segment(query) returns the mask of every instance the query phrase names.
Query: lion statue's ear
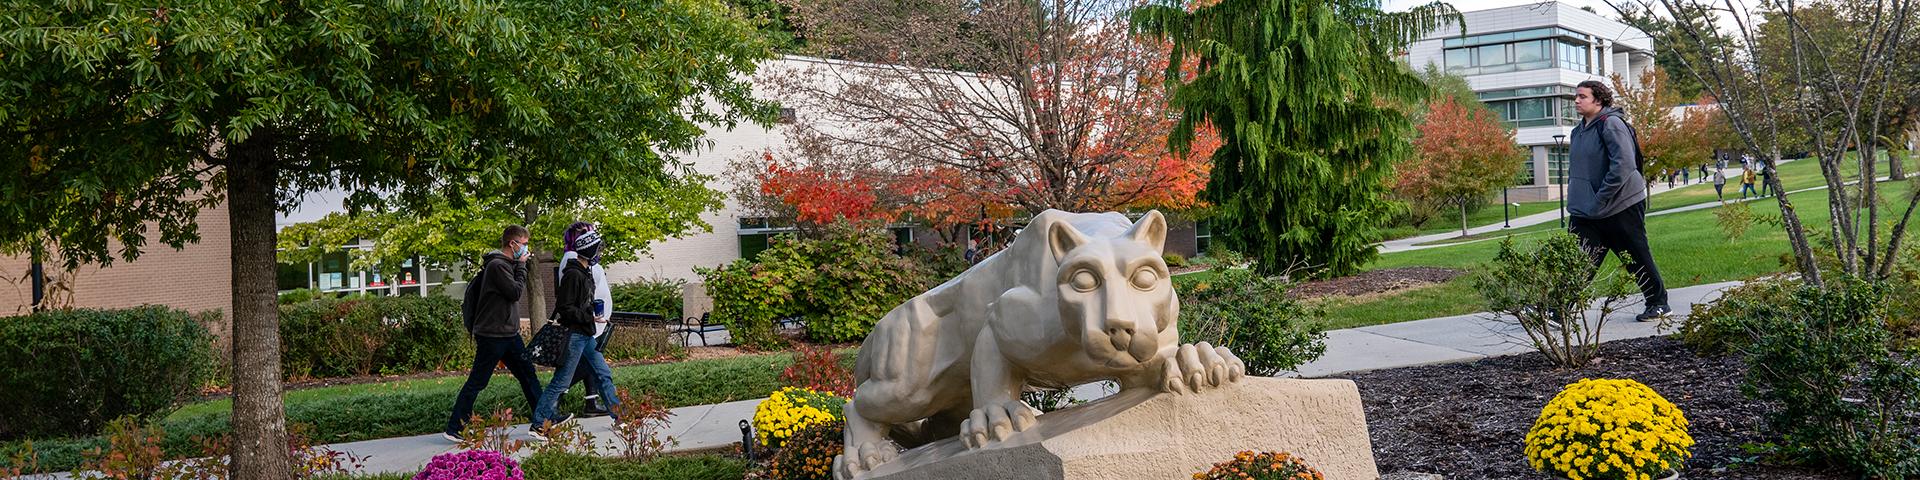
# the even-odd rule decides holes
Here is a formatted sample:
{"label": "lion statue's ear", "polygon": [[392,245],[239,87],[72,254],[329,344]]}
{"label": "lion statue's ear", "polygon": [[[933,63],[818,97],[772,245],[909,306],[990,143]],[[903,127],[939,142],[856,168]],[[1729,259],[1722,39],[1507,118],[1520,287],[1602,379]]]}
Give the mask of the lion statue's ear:
{"label": "lion statue's ear", "polygon": [[1144,243],[1153,247],[1155,251],[1163,251],[1168,228],[1166,219],[1159,211],[1154,210],[1147,213],[1126,232],[1125,236],[1135,241]]}
{"label": "lion statue's ear", "polygon": [[1089,242],[1085,236],[1066,221],[1056,221],[1050,225],[1048,235],[1048,242],[1055,260],[1065,258],[1068,252]]}

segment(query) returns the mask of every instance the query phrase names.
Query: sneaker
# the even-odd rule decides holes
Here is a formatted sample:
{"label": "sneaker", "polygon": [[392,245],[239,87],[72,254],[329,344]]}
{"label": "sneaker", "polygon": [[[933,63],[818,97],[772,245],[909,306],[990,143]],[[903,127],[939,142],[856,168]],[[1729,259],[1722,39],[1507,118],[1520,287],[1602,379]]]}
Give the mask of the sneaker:
{"label": "sneaker", "polygon": [[1639,314],[1636,318],[1637,321],[1644,322],[1652,321],[1664,318],[1671,312],[1670,308],[1664,305],[1649,306],[1642,314]]}
{"label": "sneaker", "polygon": [[452,432],[442,432],[442,437],[447,440],[454,443],[460,443],[463,441],[458,432]]}
{"label": "sneaker", "polygon": [[543,435],[538,427],[530,426],[528,434],[529,437],[539,442],[547,442],[548,438]]}
{"label": "sneaker", "polygon": [[565,413],[553,420],[549,420],[549,424],[554,424],[554,425],[566,423],[573,420],[575,417],[575,415],[571,413]]}

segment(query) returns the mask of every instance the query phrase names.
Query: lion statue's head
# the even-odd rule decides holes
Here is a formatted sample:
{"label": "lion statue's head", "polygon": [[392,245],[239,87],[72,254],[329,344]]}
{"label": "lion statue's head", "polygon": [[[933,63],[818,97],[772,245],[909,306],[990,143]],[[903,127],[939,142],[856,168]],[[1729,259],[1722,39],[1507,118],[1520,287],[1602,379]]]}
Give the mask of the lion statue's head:
{"label": "lion statue's head", "polygon": [[1167,220],[1157,211],[1152,211],[1117,236],[1091,238],[1067,222],[1055,222],[1048,228],[1047,241],[1053,257],[1058,260],[1057,279],[1060,317],[1067,334],[1077,336],[1088,355],[1114,369],[1132,369],[1152,360],[1163,346],[1178,343],[1176,324],[1178,303],[1170,278],[1170,272],[1162,257],[1167,231]]}

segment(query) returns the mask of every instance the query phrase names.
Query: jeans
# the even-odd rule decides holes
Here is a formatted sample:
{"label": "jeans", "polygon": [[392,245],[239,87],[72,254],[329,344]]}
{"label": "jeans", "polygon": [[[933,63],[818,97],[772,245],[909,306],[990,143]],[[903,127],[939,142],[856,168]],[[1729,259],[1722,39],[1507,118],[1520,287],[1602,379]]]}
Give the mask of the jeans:
{"label": "jeans", "polygon": [[456,433],[462,430],[472,414],[473,404],[478,394],[487,387],[498,363],[504,361],[518,382],[530,408],[536,404],[541,386],[535,373],[535,367],[527,358],[527,352],[521,338],[517,335],[512,337],[474,337],[476,348],[475,358],[468,377],[456,399],[451,416],[445,427],[446,432]]}
{"label": "jeans", "polygon": [[1750,183],[1743,183],[1742,188],[1740,193],[1742,199],[1746,199],[1749,193],[1753,193],[1755,196],[1759,195],[1755,190],[1754,185]]}
{"label": "jeans", "polygon": [[575,332],[571,332],[569,338],[569,346],[567,354],[556,369],[545,390],[540,396],[532,417],[532,428],[539,428],[544,425],[545,420],[557,416],[555,412],[559,399],[570,387],[568,380],[574,375],[574,371],[584,362],[589,366],[602,393],[601,399],[610,407],[621,403],[616,393],[611,377],[611,371],[600,352],[596,350],[596,343],[593,337]]}
{"label": "jeans", "polygon": [[1644,214],[1646,203],[1642,201],[1610,217],[1595,219],[1571,217],[1569,223],[1570,231],[1580,238],[1583,249],[1589,253],[1595,266],[1601,264],[1609,252],[1621,252],[1626,258],[1625,268],[1634,275],[1647,307],[1668,306],[1667,292],[1650,251],[1645,228]]}
{"label": "jeans", "polygon": [[[593,369],[588,365],[589,359],[583,355],[568,383],[570,389],[572,385],[584,383],[587,398],[595,397],[601,394],[600,385],[592,380]],[[613,332],[613,325],[608,325],[607,330],[601,335],[597,337],[594,343],[595,350],[601,353],[604,360],[604,350]]]}

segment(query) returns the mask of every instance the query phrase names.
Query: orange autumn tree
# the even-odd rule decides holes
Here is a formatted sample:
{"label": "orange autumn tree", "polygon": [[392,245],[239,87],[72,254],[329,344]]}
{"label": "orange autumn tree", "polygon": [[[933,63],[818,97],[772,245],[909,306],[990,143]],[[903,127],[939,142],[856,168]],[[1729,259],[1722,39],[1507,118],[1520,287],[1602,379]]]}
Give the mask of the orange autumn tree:
{"label": "orange autumn tree", "polygon": [[1414,142],[1417,154],[1414,159],[1398,166],[1393,191],[1400,197],[1435,209],[1452,208],[1459,211],[1463,236],[1467,234],[1467,211],[1484,202],[1495,189],[1511,184],[1520,170],[1525,154],[1515,143],[1512,133],[1496,119],[1495,114],[1475,101],[1446,96],[1428,100],[1429,113],[1417,128],[1418,135]]}
{"label": "orange autumn tree", "polygon": [[[772,96],[796,112],[794,123],[785,128],[786,145],[735,161],[744,192],[762,199],[754,206],[808,222],[864,217],[919,222],[936,227],[995,220],[1050,209],[1097,211],[1147,208],[1188,209],[1203,207],[1195,196],[1206,183],[1210,154],[1218,139],[1204,132],[1193,150],[1181,156],[1168,152],[1166,138],[1178,117],[1168,111],[1163,79],[1168,56],[1165,44],[1130,36],[1124,20],[1111,14],[1132,3],[1107,0],[1069,0],[1041,10],[1008,5],[973,8],[958,2],[929,1],[903,12],[892,0],[784,1],[814,54],[836,60],[794,59],[763,71],[760,80]],[[872,203],[846,201],[872,193]]]}

